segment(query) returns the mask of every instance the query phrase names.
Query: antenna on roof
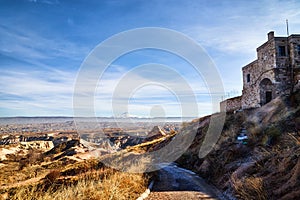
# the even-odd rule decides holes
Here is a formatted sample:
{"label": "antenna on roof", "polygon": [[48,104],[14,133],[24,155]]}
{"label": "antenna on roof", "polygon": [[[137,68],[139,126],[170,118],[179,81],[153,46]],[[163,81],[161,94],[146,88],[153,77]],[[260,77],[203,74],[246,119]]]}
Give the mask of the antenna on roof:
{"label": "antenna on roof", "polygon": [[288,19],[286,19],[286,24],[287,36],[289,36],[289,32]]}

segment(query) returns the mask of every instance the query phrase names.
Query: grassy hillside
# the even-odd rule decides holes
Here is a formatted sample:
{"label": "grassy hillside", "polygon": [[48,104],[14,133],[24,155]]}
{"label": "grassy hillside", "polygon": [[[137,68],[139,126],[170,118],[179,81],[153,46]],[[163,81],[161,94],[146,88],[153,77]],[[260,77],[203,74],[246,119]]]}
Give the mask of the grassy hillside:
{"label": "grassy hillside", "polygon": [[76,199],[103,200],[108,199],[112,200],[129,199],[135,199],[144,192],[148,184],[148,177],[143,174],[132,174],[118,171],[107,167],[102,164],[100,159],[81,159],[73,154],[74,148],[80,148],[78,145],[78,140],[74,140],[62,144],[47,152],[43,152],[32,149],[26,152],[19,152],[7,155],[7,159],[1,161],[0,186],[0,199],[4,199],[27,200],[32,199],[39,200],[56,199],[63,200]]}
{"label": "grassy hillside", "polygon": [[[177,161],[179,164],[196,172],[208,180],[226,193],[234,194],[238,199],[300,199],[300,105],[300,92],[298,91],[291,97],[284,97],[278,98],[260,108],[233,113],[227,113],[226,120],[221,136],[214,148],[205,158],[201,159],[198,158],[199,149],[204,138],[209,123],[208,116],[192,122],[186,126],[187,128],[199,126],[196,137],[186,153]],[[237,140],[237,136],[242,132],[246,133],[248,137],[248,141],[241,142]]]}

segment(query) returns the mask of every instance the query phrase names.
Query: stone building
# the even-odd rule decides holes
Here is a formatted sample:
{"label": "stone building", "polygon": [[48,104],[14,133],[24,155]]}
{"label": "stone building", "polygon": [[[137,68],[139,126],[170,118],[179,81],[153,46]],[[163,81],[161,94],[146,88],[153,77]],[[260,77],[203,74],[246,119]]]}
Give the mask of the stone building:
{"label": "stone building", "polygon": [[242,68],[243,76],[243,87],[242,96],[225,100],[220,103],[221,111],[231,111],[259,107],[269,102],[273,99],[280,95],[289,93],[291,89],[300,79],[300,35],[291,35],[287,37],[275,37],[273,31],[268,33],[268,41],[257,48],[257,59]]}

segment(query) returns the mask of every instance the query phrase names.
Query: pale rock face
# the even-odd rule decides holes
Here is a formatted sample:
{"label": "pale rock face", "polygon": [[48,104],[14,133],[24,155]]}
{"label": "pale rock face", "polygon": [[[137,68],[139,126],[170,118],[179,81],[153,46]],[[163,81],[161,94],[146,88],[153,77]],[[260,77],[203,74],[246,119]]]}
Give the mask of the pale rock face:
{"label": "pale rock face", "polygon": [[6,160],[6,155],[11,154],[13,154],[17,152],[18,150],[19,152],[19,148],[15,147],[11,147],[13,148],[0,148],[0,160]]}
{"label": "pale rock face", "polygon": [[6,155],[11,154],[15,154],[19,152],[21,150],[25,151],[32,148],[34,149],[38,149],[43,151],[47,151],[53,148],[54,146],[53,142],[51,141],[32,141],[28,142],[20,142],[19,145],[15,146],[16,147],[12,147],[6,146],[8,147],[2,146],[4,147],[0,148],[0,160],[7,160]]}
{"label": "pale rock face", "polygon": [[32,148],[44,150],[49,150],[53,148],[54,146],[53,142],[51,141],[31,141],[29,142],[20,142],[20,147],[26,149]]}
{"label": "pale rock face", "polygon": [[150,137],[158,135],[163,136],[167,135],[166,134],[161,128],[162,127],[156,126],[154,126],[152,130],[149,132],[147,136]]}

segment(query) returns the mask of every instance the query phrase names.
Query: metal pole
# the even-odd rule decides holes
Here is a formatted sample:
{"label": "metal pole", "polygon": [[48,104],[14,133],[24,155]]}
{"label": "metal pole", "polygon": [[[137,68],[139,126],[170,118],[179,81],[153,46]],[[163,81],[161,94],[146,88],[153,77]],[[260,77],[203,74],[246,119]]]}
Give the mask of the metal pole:
{"label": "metal pole", "polygon": [[286,19],[286,24],[287,36],[289,36],[289,32],[288,19]]}

